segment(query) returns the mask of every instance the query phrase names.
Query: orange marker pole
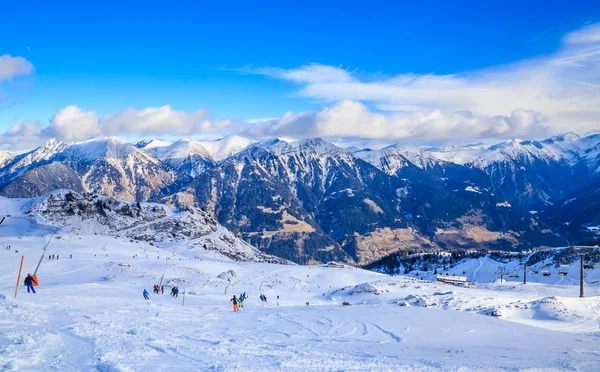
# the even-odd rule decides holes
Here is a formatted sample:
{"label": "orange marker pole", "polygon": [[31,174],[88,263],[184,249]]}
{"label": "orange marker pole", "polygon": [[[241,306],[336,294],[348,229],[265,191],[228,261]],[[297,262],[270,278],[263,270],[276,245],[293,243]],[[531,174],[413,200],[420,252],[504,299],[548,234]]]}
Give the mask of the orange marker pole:
{"label": "orange marker pole", "polygon": [[182,306],[184,306],[185,296],[185,290],[184,288],[182,299]]}
{"label": "orange marker pole", "polygon": [[20,267],[17,280],[15,292],[15,299],[16,299],[18,291],[18,287],[20,282],[21,272],[22,274],[22,268],[24,260],[24,256],[22,256],[21,263],[20,262]]}

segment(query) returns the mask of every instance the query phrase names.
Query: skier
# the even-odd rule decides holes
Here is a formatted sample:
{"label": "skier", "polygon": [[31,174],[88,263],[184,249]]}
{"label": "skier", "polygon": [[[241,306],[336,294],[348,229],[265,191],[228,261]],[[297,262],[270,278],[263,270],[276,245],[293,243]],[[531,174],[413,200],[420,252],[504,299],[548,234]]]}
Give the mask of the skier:
{"label": "skier", "polygon": [[164,294],[164,290],[165,288],[163,284],[161,287],[161,294]]}
{"label": "skier", "polygon": [[238,302],[239,303],[239,307],[243,307],[242,308],[245,306],[243,305],[244,299],[243,295],[244,294],[240,295]]}
{"label": "skier", "polygon": [[173,298],[174,297],[175,289],[175,287],[173,287],[170,294]]}
{"label": "skier", "polygon": [[174,287],[173,290],[173,297],[177,298],[178,296],[178,291],[179,293],[178,287]]}
{"label": "skier", "polygon": [[146,300],[149,300],[149,294],[147,290],[145,289],[144,288],[143,295]]}
{"label": "skier", "polygon": [[233,311],[235,312],[239,312],[238,301],[238,300],[235,295],[234,295],[232,299],[229,301],[233,303]]}
{"label": "skier", "polygon": [[30,291],[34,293],[34,294],[36,293],[34,288],[33,283],[35,283],[35,279],[32,277],[30,273],[28,273],[26,279],[25,277],[24,283],[27,287],[27,292],[30,293]]}

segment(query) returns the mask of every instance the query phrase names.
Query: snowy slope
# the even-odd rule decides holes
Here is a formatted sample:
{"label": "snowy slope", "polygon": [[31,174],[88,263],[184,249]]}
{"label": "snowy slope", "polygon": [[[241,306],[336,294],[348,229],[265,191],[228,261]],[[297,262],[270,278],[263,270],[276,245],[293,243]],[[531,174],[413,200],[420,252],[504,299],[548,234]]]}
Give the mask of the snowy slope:
{"label": "snowy slope", "polygon": [[8,163],[13,159],[14,159],[15,155],[14,153],[8,151],[0,150],[0,167],[2,167]]}
{"label": "snowy slope", "polygon": [[[495,284],[480,288],[458,288],[407,277],[392,277],[354,268],[328,268],[324,266],[286,266],[261,263],[241,263],[221,259],[206,251],[189,252],[177,245],[155,247],[139,242],[93,235],[74,235],[61,232],[55,235],[45,254],[60,255],[60,260],[44,259],[38,272],[40,284],[35,295],[20,289],[17,299],[13,298],[14,284],[21,255],[25,256],[24,272],[32,272],[37,264],[42,247],[49,237],[5,234],[18,231],[11,219],[0,226],[0,244],[12,246],[10,250],[0,248],[0,368],[7,370],[121,371],[214,370],[231,371],[308,371],[335,370],[380,371],[423,370],[427,371],[502,370],[595,370],[599,362],[600,330],[598,319],[600,304],[597,296],[578,300],[569,286]],[[142,290],[160,282],[163,275],[167,293],[173,284],[186,292],[185,300],[151,292],[149,302],[141,297]],[[229,298],[244,291],[250,296],[239,313],[232,313]],[[236,273],[236,281],[221,280],[218,275],[230,269]],[[11,203],[6,206],[16,213],[26,202]],[[267,294],[268,304],[257,300],[260,293]],[[594,286],[587,294],[598,296],[600,291]],[[0,198],[0,207],[8,202]]]}

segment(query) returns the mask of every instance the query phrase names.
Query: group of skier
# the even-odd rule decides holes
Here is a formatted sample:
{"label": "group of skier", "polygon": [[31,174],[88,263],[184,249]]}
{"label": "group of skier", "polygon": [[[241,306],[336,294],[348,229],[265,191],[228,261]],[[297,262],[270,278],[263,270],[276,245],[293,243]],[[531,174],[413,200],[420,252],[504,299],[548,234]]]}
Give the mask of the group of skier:
{"label": "group of skier", "polygon": [[239,308],[242,307],[244,307],[244,300],[248,298],[247,297],[246,292],[245,292],[242,294],[238,297],[237,298],[235,294],[230,300],[230,301],[233,305],[233,311],[235,312],[239,312]]}
{"label": "group of skier", "polygon": [[[59,259],[59,255],[54,255],[54,254],[52,255],[48,255],[48,259],[51,260],[56,259],[54,260],[58,260]],[[73,258],[71,253],[69,256],[70,260],[71,259]]]}
{"label": "group of skier", "polygon": [[[153,286],[153,289],[154,293],[159,294],[164,294],[164,289],[165,289],[164,285],[159,285],[157,284]],[[179,290],[177,286],[174,286],[171,291],[170,295],[173,297],[178,297]],[[143,291],[143,297],[147,300],[149,300],[149,293],[145,288]]]}
{"label": "group of skier", "polygon": [[[244,302],[249,296],[244,292],[238,296],[234,294],[230,301],[233,306],[233,312],[239,312],[240,308],[244,308]],[[155,284],[153,287],[154,293],[160,293],[164,294],[164,285],[160,286]],[[177,286],[174,286],[170,293],[172,297],[178,297],[179,290]],[[265,294],[260,294],[260,298],[261,302],[268,303],[267,298]],[[149,293],[145,288],[143,292],[143,297],[147,300],[149,300]],[[279,300],[279,296],[277,296],[277,300]],[[278,306],[280,301],[277,301]],[[27,278],[26,283],[27,285]]]}
{"label": "group of skier", "polygon": [[159,293],[164,294],[164,285],[160,286],[157,283],[153,288],[154,293],[159,294]]}

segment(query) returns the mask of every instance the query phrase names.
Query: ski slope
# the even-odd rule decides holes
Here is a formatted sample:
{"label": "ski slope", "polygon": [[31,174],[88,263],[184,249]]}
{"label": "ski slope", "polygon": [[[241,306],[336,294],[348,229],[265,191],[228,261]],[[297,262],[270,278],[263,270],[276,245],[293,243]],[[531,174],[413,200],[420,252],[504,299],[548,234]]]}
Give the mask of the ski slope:
{"label": "ski slope", "polygon": [[[54,236],[38,272],[40,284],[35,295],[23,289],[13,299],[19,262],[25,256],[24,275],[34,270],[49,234],[46,229],[30,224],[23,230],[27,217],[7,219],[0,227],[0,370],[121,371],[235,371],[309,371],[332,370],[378,371],[545,370],[596,370],[600,359],[600,317],[599,287],[588,286],[588,298],[579,299],[573,286],[541,284],[494,283],[476,288],[459,288],[403,276],[393,277],[349,267],[297,266],[236,262],[224,258],[216,252],[180,250],[173,243],[162,248],[121,238],[92,235],[71,235],[62,231]],[[250,296],[239,313],[232,312],[229,297],[246,291]],[[149,302],[143,299],[142,291],[158,283],[164,271],[165,294],[151,294]],[[185,300],[167,295],[173,284],[186,291]],[[235,281],[222,280],[217,277],[228,269],[236,272]],[[268,296],[268,303],[263,303],[257,298],[262,292]],[[60,259],[49,260],[47,254],[59,255]],[[487,315],[496,310],[499,317]],[[341,306],[346,300],[352,306]]]}

